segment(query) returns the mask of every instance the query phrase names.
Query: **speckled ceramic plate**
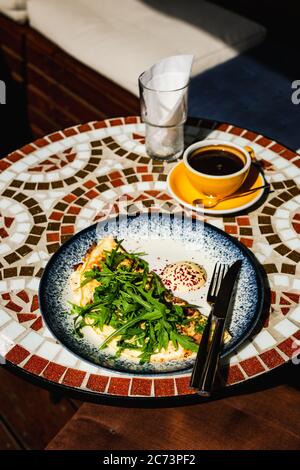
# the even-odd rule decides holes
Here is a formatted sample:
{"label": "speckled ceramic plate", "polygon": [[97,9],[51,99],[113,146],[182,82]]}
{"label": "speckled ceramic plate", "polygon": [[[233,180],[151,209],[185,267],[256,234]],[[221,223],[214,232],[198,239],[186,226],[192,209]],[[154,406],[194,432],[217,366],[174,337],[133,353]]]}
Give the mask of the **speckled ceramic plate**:
{"label": "speckled ceramic plate", "polygon": [[73,335],[71,317],[65,313],[69,309],[68,302],[72,297],[68,286],[73,267],[81,260],[92,243],[111,234],[119,239],[123,239],[123,246],[128,250],[143,251],[151,269],[159,273],[164,266],[171,262],[189,260],[198,263],[204,267],[208,276],[205,286],[193,293],[179,294],[182,298],[199,306],[201,312],[208,315],[210,308],[206,301],[206,296],[215,263],[220,262],[230,265],[237,259],[242,259],[243,263],[238,284],[237,294],[233,313],[228,326],[232,338],[224,347],[222,353],[223,357],[233,351],[251,332],[261,314],[264,298],[263,280],[259,266],[251,253],[244,246],[221,230],[197,220],[164,214],[142,214],[137,216],[112,219],[90,226],[73,236],[52,256],[45,269],[39,288],[39,301],[42,314],[47,326],[58,340],[67,348],[80,357],[92,363],[120,371],[126,371],[142,373],[156,373],[180,370],[190,368],[193,363],[193,357],[180,361],[172,361],[161,363],[151,363],[140,365],[138,360],[128,360],[128,358],[116,358],[110,349],[98,350],[101,341],[96,333],[90,327],[82,340]]}

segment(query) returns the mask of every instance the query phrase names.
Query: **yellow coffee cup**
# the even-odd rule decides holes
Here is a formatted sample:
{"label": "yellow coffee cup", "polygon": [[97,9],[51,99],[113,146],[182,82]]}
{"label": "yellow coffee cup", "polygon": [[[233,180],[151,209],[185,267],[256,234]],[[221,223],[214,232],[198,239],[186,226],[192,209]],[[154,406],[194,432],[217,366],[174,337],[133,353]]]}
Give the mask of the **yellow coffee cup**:
{"label": "yellow coffee cup", "polygon": [[226,141],[214,139],[207,139],[193,144],[186,149],[183,156],[183,160],[187,176],[194,187],[200,192],[208,196],[221,197],[229,196],[237,191],[241,186],[245,180],[250,170],[251,160],[253,156],[253,150],[248,147],[244,148],[233,143]]}

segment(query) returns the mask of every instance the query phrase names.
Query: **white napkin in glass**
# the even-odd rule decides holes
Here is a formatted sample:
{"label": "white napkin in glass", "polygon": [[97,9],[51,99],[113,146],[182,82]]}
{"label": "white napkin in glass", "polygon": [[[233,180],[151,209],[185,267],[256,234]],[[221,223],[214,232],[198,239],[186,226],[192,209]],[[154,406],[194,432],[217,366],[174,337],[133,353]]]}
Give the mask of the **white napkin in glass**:
{"label": "white napkin in glass", "polygon": [[182,119],[182,114],[186,113],[184,99],[183,99],[187,89],[183,89],[189,82],[193,60],[193,55],[177,55],[163,59],[155,64],[141,75],[140,80],[142,84],[150,90],[144,92],[144,97],[147,109],[147,122],[159,126],[171,126],[179,124]]}

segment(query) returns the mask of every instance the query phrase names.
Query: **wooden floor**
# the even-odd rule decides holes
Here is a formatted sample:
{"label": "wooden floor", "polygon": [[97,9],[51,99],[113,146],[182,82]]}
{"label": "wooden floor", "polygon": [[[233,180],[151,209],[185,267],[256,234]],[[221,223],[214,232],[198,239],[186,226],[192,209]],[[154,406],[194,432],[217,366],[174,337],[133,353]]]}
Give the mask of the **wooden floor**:
{"label": "wooden floor", "polygon": [[23,379],[16,376],[0,367],[0,450],[37,449],[44,449],[48,443],[75,413],[81,404],[80,402],[64,398],[58,403],[54,404],[50,399],[49,392],[29,383]]}

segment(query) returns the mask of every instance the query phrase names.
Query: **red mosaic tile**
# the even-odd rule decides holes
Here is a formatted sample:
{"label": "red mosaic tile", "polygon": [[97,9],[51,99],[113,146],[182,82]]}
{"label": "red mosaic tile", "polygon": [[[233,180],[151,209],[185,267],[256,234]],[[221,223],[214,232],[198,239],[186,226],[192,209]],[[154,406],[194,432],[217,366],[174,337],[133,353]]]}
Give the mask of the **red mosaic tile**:
{"label": "red mosaic tile", "polygon": [[63,139],[65,137],[59,132],[58,132],[48,135],[48,139],[52,142],[56,142]]}
{"label": "red mosaic tile", "polygon": [[76,387],[80,387],[86,375],[86,372],[82,371],[76,369],[68,368],[64,376],[63,381],[64,384],[70,386]]}
{"label": "red mosaic tile", "polygon": [[122,378],[112,377],[110,381],[109,386],[108,393],[123,396],[127,396],[129,392],[129,388],[131,380],[132,379]]}
{"label": "red mosaic tile", "polygon": [[52,220],[56,220],[57,221],[61,220],[64,214],[61,212],[56,211],[52,212],[52,213],[49,218]]}
{"label": "red mosaic tile", "polygon": [[180,395],[195,394],[197,390],[189,388],[190,377],[189,376],[187,377],[179,377],[175,379],[178,395]]}
{"label": "red mosaic tile", "polygon": [[63,225],[61,228],[61,234],[73,234],[75,229],[73,225],[69,225],[65,226]]}
{"label": "red mosaic tile", "polygon": [[105,122],[103,121],[99,121],[94,123],[93,124],[94,129],[98,129],[107,127]]}
{"label": "red mosaic tile", "polygon": [[123,121],[120,119],[112,119],[110,120],[109,121],[110,125],[113,126],[123,125]]}
{"label": "red mosaic tile", "polygon": [[163,194],[157,198],[160,200],[168,200],[172,199],[171,196],[170,196],[167,194]]}
{"label": "red mosaic tile", "polygon": [[68,208],[67,213],[76,215],[80,213],[79,212],[81,211],[81,208],[78,206],[72,206]]}
{"label": "red mosaic tile", "polygon": [[63,132],[63,134],[67,137],[73,136],[79,133],[77,131],[74,127],[72,127],[65,129]]}
{"label": "red mosaic tile", "polygon": [[249,131],[247,131],[244,135],[243,133],[243,138],[247,139],[251,141],[253,141],[257,138],[257,134],[253,132]]}
{"label": "red mosaic tile", "polygon": [[300,159],[296,159],[298,160],[293,161],[293,164],[297,166],[299,169],[300,167]]}
{"label": "red mosaic tile", "polygon": [[271,349],[271,350],[265,352],[259,355],[262,360],[267,366],[267,367],[271,369],[276,367],[284,363],[285,361],[275,349]]}
{"label": "red mosaic tile", "polygon": [[300,223],[298,223],[292,222],[293,227],[297,234],[300,234]]}
{"label": "red mosaic tile", "polygon": [[94,374],[90,374],[87,384],[87,388],[94,391],[102,393],[105,391],[107,384],[109,380],[109,377],[107,376],[98,375]]}
{"label": "red mosaic tile", "polygon": [[70,203],[74,202],[77,198],[77,196],[73,194],[69,193],[71,194],[66,195],[63,199],[65,202]]}
{"label": "red mosaic tile", "polygon": [[60,238],[59,233],[47,233],[47,242],[56,242],[60,240]]}
{"label": "red mosaic tile", "polygon": [[276,293],[275,291],[271,291],[270,294],[270,300],[271,304],[275,304],[276,302]]}
{"label": "red mosaic tile", "polygon": [[248,226],[252,225],[250,223],[249,217],[237,217],[236,220],[239,226]]}
{"label": "red mosaic tile", "polygon": [[148,190],[150,191],[146,191],[145,193],[150,196],[153,197],[157,197],[160,193],[160,191],[152,190]]}
{"label": "red mosaic tile", "polygon": [[67,369],[66,367],[59,364],[54,363],[50,362],[46,368],[43,373],[43,376],[47,379],[54,382],[59,382],[60,379],[66,370]]}
{"label": "red mosaic tile", "polygon": [[122,180],[120,179],[116,180],[113,180],[111,183],[113,187],[119,187],[123,185],[124,184]]}
{"label": "red mosaic tile", "polygon": [[34,146],[35,145],[40,148],[45,147],[43,146],[49,145],[49,141],[45,138],[42,138],[37,140],[34,142]]}
{"label": "red mosaic tile", "polygon": [[283,297],[281,297],[280,300],[280,305],[290,305],[290,301],[286,299]]}
{"label": "red mosaic tile", "polygon": [[253,240],[251,239],[245,238],[243,237],[239,239],[240,242],[247,247],[250,248],[253,246]]}
{"label": "red mosaic tile", "polygon": [[296,157],[297,157],[297,153],[296,153],[292,151],[287,149],[285,150],[281,153],[281,157],[283,157],[288,160],[290,160]]}
{"label": "red mosaic tile", "polygon": [[94,181],[90,180],[86,181],[83,185],[84,186],[88,189],[90,189],[94,187],[95,185],[96,187],[96,183]]}
{"label": "red mosaic tile", "polygon": [[285,150],[285,149],[286,148],[281,145],[277,143],[273,144],[270,148],[273,152],[278,153],[279,153]]}
{"label": "red mosaic tile", "polygon": [[30,308],[30,312],[32,312],[36,311],[39,307],[38,299],[38,295],[35,294],[32,299],[31,307]]}
{"label": "red mosaic tile", "polygon": [[236,226],[232,225],[225,225],[224,228],[226,233],[231,234],[237,234],[238,232],[238,228]]}
{"label": "red mosaic tile", "polygon": [[36,150],[36,146],[33,144],[28,144],[24,146],[19,150],[23,153],[27,155]]}
{"label": "red mosaic tile", "polygon": [[292,357],[295,355],[297,348],[294,341],[290,338],[289,338],[277,345],[278,348],[285,353],[288,357]]}
{"label": "red mosaic tile", "polygon": [[96,190],[92,189],[86,193],[85,196],[89,198],[89,199],[93,199],[97,197],[99,197],[99,193]]}
{"label": "red mosaic tile", "polygon": [[10,310],[14,311],[15,312],[21,312],[23,309],[24,308],[16,304],[12,301],[10,301],[4,306]]}
{"label": "red mosaic tile", "polygon": [[92,130],[92,127],[88,124],[84,124],[80,125],[76,128],[78,129],[80,133],[88,132],[88,131]]}
{"label": "red mosaic tile", "polygon": [[7,162],[3,160],[0,160],[0,170],[3,171],[10,167],[11,165]]}
{"label": "red mosaic tile", "polygon": [[232,134],[237,135],[241,135],[243,133],[244,129],[237,127],[232,127],[229,132]]}
{"label": "red mosaic tile", "polygon": [[235,383],[243,381],[245,379],[243,374],[239,366],[237,365],[231,365],[229,368],[227,367],[222,370],[222,374],[226,379],[226,383],[227,385],[231,385]]}
{"label": "red mosaic tile", "polygon": [[159,397],[160,396],[174,396],[175,392],[175,388],[174,379],[154,379],[154,390],[155,396]]}
{"label": "red mosaic tile", "polygon": [[223,124],[218,124],[216,128],[217,130],[226,132],[230,127],[231,126],[225,123],[221,123]]}
{"label": "red mosaic tile", "polygon": [[141,195],[136,198],[135,198],[134,202],[137,202],[142,200],[146,200],[148,199],[145,195],[141,194]]}
{"label": "red mosaic tile", "polygon": [[7,158],[9,161],[14,163],[22,159],[23,157],[24,156],[20,153],[16,151],[16,152],[11,153]]}
{"label": "red mosaic tile", "polygon": [[26,303],[29,303],[29,297],[26,291],[24,290],[20,291],[16,294],[16,295]]}
{"label": "red mosaic tile", "polygon": [[113,172],[108,175],[111,180],[122,178],[122,174],[118,171],[114,171],[116,172]]}
{"label": "red mosaic tile", "polygon": [[14,218],[12,217],[4,217],[4,221],[5,227],[10,228],[10,227],[14,221]]}
{"label": "red mosaic tile", "polygon": [[300,340],[300,331],[299,329],[296,333],[295,332],[293,336],[298,340]]}
{"label": "red mosaic tile", "polygon": [[124,120],[126,124],[134,124],[139,122],[139,119],[137,117],[133,116],[128,116],[127,118],[126,116]]}
{"label": "red mosaic tile", "polygon": [[36,321],[31,325],[31,329],[35,330],[33,331],[38,331],[43,328],[43,323],[41,315],[40,317],[38,317]]}
{"label": "red mosaic tile", "polygon": [[152,385],[152,379],[134,378],[133,377],[130,391],[130,395],[150,396],[151,395]]}
{"label": "red mosaic tile", "polygon": [[21,313],[23,314],[17,314],[17,316],[19,323],[21,323],[34,320],[35,318],[36,320],[37,315],[35,314],[25,313]]}
{"label": "red mosaic tile", "polygon": [[132,138],[135,140],[139,140],[137,141],[144,140],[145,137],[141,135],[136,133],[132,133]]}
{"label": "red mosaic tile", "polygon": [[39,356],[35,355],[33,355],[26,363],[23,367],[26,371],[39,375],[45,368],[49,361]]}
{"label": "red mosaic tile", "polygon": [[146,166],[139,166],[136,170],[137,173],[146,173],[148,171],[148,167]]}
{"label": "red mosaic tile", "polygon": [[31,355],[30,354],[26,349],[21,346],[17,345],[16,345],[6,354],[5,358],[10,362],[17,365],[24,361],[25,360],[27,356]]}
{"label": "red mosaic tile", "polygon": [[7,238],[9,235],[7,231],[3,228],[0,228],[0,237],[3,238]]}
{"label": "red mosaic tile", "polygon": [[146,181],[150,182],[148,181],[153,181],[153,175],[149,175],[151,174],[147,175],[142,175],[142,181]]}
{"label": "red mosaic tile", "polygon": [[260,138],[256,140],[256,143],[264,147],[268,147],[272,142],[270,139],[264,137],[260,137]]}
{"label": "red mosaic tile", "polygon": [[283,292],[284,296],[285,295],[290,299],[297,304],[298,304],[300,299],[300,295],[299,294],[295,294],[292,292]]}
{"label": "red mosaic tile", "polygon": [[281,311],[283,315],[287,315],[289,313],[290,309],[291,308],[281,308]]}
{"label": "red mosaic tile", "polygon": [[256,375],[265,371],[264,367],[262,365],[259,360],[255,357],[251,357],[253,358],[250,358],[240,362],[240,365],[249,377]]}
{"label": "red mosaic tile", "polygon": [[10,300],[11,298],[9,293],[5,293],[1,295],[2,299],[5,300]]}

